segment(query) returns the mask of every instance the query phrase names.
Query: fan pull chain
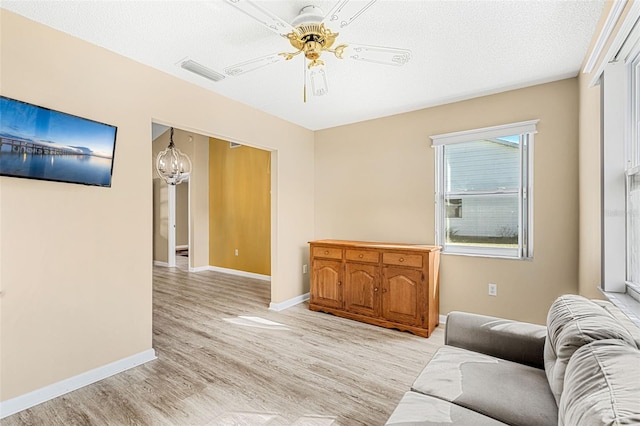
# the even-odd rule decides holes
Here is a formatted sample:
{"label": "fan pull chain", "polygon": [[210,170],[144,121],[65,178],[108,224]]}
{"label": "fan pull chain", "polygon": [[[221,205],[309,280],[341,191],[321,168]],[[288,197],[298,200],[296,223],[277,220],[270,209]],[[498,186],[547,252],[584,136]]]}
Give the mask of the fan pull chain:
{"label": "fan pull chain", "polygon": [[303,57],[303,70],[304,68],[303,74],[304,78],[303,89],[303,102],[306,103],[307,99],[307,89],[306,85],[307,79],[307,73],[306,58]]}

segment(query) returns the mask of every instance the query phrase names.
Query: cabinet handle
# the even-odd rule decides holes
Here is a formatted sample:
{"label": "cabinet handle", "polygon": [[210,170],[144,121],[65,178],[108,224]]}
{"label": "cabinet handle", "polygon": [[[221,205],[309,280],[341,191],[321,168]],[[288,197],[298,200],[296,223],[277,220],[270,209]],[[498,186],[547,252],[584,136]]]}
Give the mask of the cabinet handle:
{"label": "cabinet handle", "polygon": [[329,254],[329,251],[327,250],[325,250],[324,254],[327,255]]}
{"label": "cabinet handle", "polygon": [[363,254],[359,254],[359,258],[363,258]]}
{"label": "cabinet handle", "polygon": [[404,258],[402,256],[400,259],[399,257],[399,262],[404,262]]}
{"label": "cabinet handle", "polygon": [[378,292],[379,289],[378,288],[374,288],[374,292]]}
{"label": "cabinet handle", "polygon": [[338,286],[342,285],[342,283],[343,282],[339,281],[337,283]]}

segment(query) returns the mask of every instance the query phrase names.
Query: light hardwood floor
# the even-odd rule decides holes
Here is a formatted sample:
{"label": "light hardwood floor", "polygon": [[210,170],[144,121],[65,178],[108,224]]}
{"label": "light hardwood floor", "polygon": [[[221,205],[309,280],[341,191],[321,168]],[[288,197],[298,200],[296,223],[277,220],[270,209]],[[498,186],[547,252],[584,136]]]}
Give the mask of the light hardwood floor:
{"label": "light hardwood floor", "polygon": [[[281,312],[269,311],[270,285],[266,282],[213,272],[189,273],[179,268],[154,267],[154,292],[153,343],[158,359],[1,420],[2,426],[25,425],[268,425],[322,426],[329,425],[383,425],[400,399],[443,341],[444,329],[439,326],[429,339],[310,311],[306,302]],[[266,324],[255,317],[280,324]]]}

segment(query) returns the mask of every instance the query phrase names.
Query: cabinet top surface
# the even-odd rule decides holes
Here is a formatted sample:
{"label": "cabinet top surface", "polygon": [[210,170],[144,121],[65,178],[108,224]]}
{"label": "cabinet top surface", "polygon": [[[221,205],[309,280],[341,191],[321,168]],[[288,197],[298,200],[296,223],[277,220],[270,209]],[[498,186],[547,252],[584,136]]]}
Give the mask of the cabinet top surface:
{"label": "cabinet top surface", "polygon": [[442,248],[438,246],[418,244],[395,243],[383,242],[341,240],[326,239],[322,240],[309,241],[310,244],[321,245],[345,246],[365,248],[388,249],[416,250],[417,251],[438,251]]}

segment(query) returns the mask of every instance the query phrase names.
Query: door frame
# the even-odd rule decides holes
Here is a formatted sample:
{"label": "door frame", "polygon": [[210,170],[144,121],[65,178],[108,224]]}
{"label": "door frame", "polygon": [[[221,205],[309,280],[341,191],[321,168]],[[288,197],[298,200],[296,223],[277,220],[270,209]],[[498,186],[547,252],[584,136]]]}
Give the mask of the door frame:
{"label": "door frame", "polygon": [[[168,214],[167,227],[168,267],[176,267],[176,238],[177,194],[176,196],[177,185],[168,185],[167,194],[168,195],[167,204]],[[189,185],[187,193],[187,214],[188,256],[188,268],[191,268],[191,207],[190,203],[191,199],[191,185]],[[189,183],[189,178],[181,183]]]}

